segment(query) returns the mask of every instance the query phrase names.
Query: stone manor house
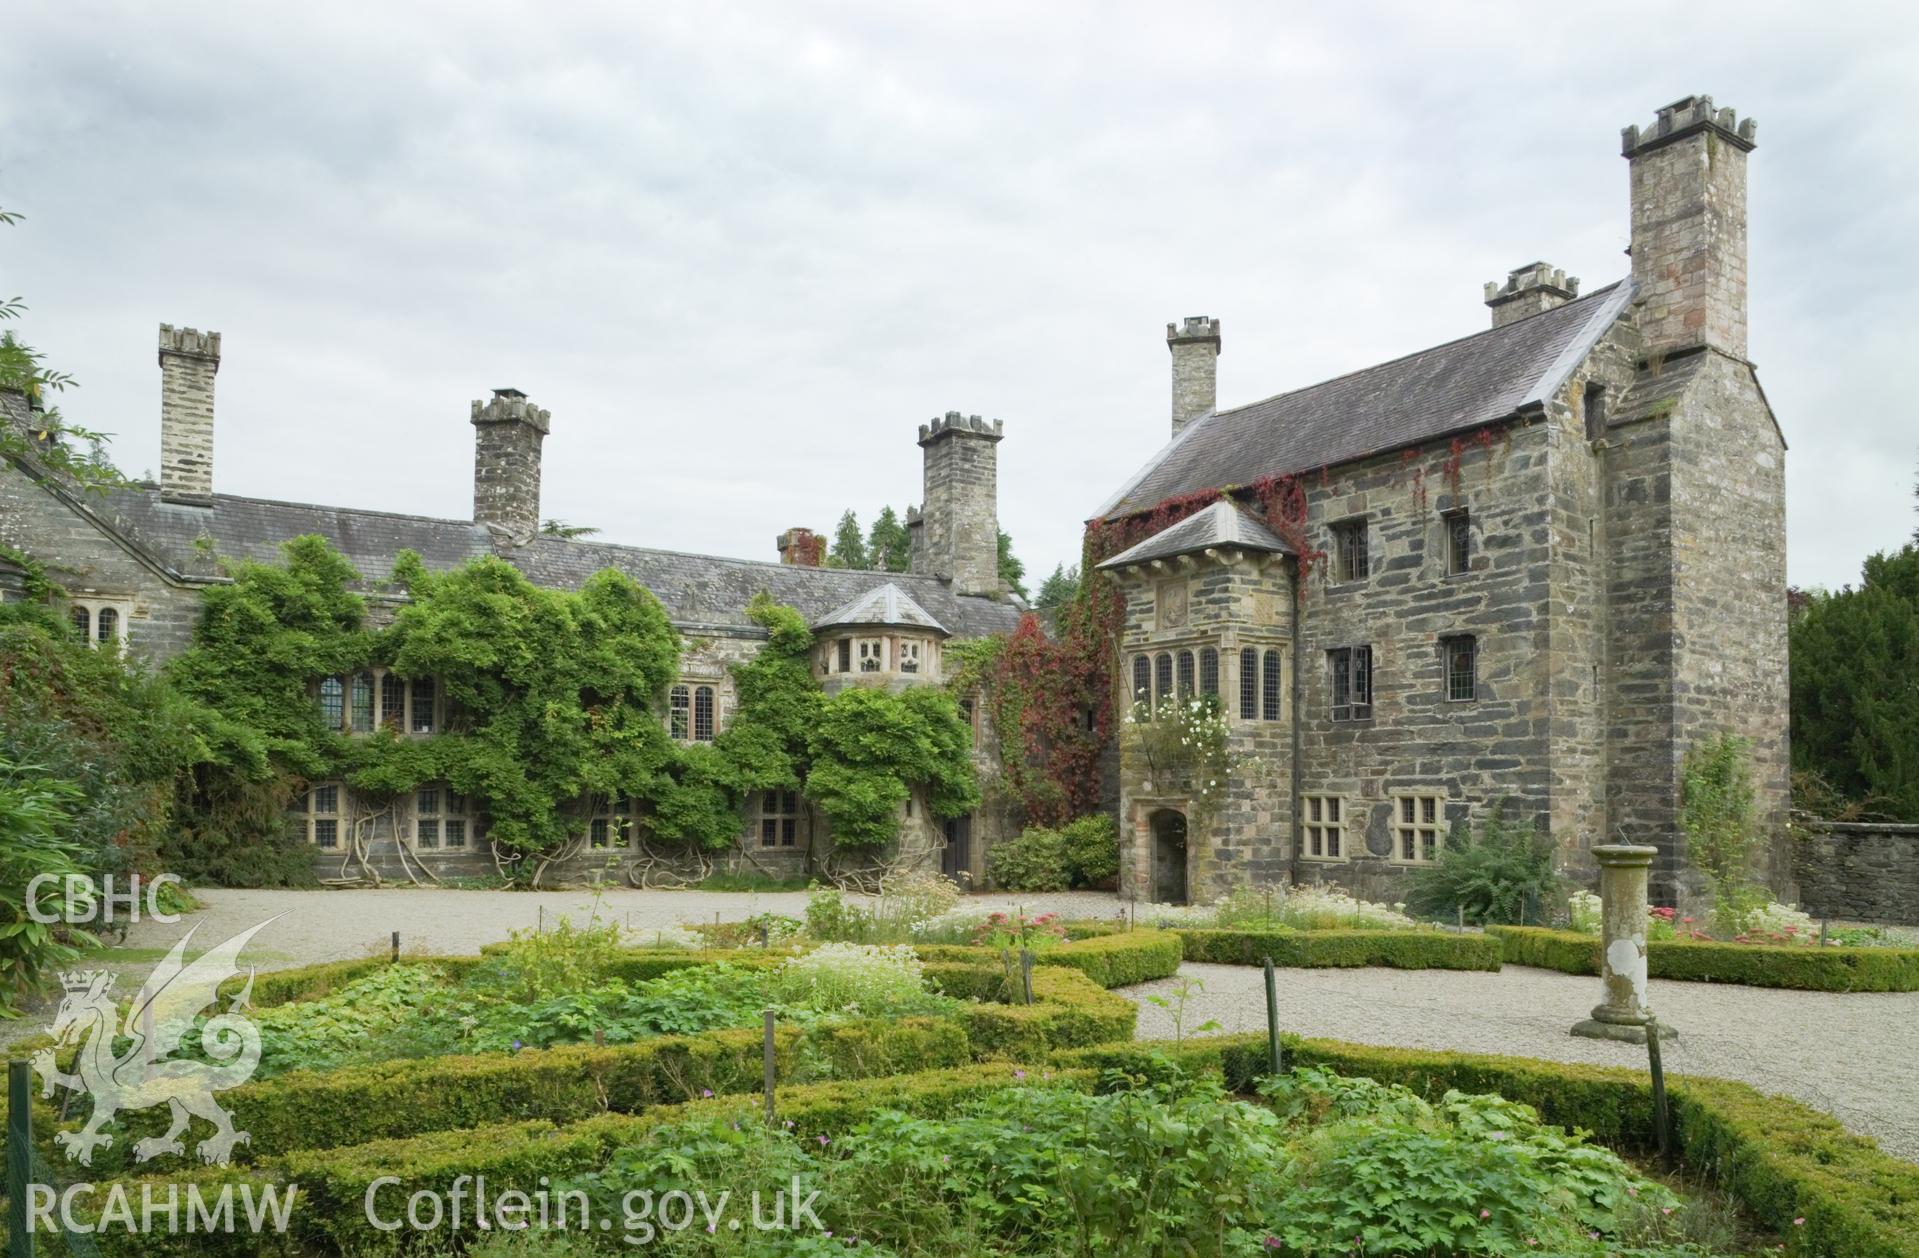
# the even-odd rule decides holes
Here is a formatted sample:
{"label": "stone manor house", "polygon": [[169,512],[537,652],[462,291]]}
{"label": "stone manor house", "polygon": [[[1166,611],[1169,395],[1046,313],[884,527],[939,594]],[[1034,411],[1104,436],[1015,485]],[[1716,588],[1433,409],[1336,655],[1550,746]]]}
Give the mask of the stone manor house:
{"label": "stone manor house", "polygon": [[[1382,898],[1498,804],[1509,821],[1551,834],[1569,874],[1589,874],[1592,844],[1624,840],[1658,844],[1653,894],[1667,903],[1691,889],[1675,808],[1686,749],[1724,729],[1749,738],[1764,816],[1778,834],[1788,794],[1783,440],[1746,351],[1746,173],[1755,124],[1697,95],[1622,133],[1630,177],[1630,273],[1598,290],[1536,262],[1485,288],[1491,328],[1320,384],[1223,410],[1215,402],[1221,323],[1199,316],[1166,328],[1172,363],[1171,439],[1095,515],[1167,523],[1103,564],[1126,594],[1117,697],[1142,704],[1215,695],[1245,766],[1204,809],[1191,783],[1148,764],[1129,735],[1113,765],[1125,894],[1162,901],[1209,898],[1244,882],[1327,879]],[[822,539],[800,528],[781,534],[777,564],[542,535],[539,463],[551,416],[511,388],[472,404],[475,500],[470,521],[288,503],[213,492],[214,383],[221,361],[220,335],[161,325],[162,453],[159,483],[82,497],[23,456],[0,466],[0,540],[45,564],[68,591],[70,616],[90,641],[162,660],[182,650],[222,557],[271,560],[290,537],[323,534],[359,568],[376,617],[394,606],[379,585],[404,547],[437,569],[498,553],[542,585],[570,590],[605,566],[624,571],[659,597],[688,647],[664,717],[677,739],[712,739],[734,704],[729,664],[751,657],[764,637],[742,612],[760,590],[810,617],[823,684],[938,684],[948,642],[1011,631],[1024,610],[997,579],[996,458],[1002,427],[952,412],[921,427],[923,505],[909,514],[913,571],[897,575],[821,568]],[[401,852],[441,873],[487,870],[482,816],[441,788],[374,808],[340,783],[315,783],[290,818],[326,876],[402,872]],[[937,826],[916,799],[902,817],[902,853],[980,880],[986,847],[1018,822],[993,789],[996,744],[982,703],[970,703],[987,803],[978,815]],[[314,701],[349,734],[387,726],[430,738],[446,719],[434,682],[371,672],[314,680]],[[732,863],[775,873],[820,867],[831,845],[803,799],[781,792],[751,800]],[[575,877],[648,860],[618,801],[582,801]],[[1790,862],[1771,853],[1775,889],[1787,893]],[[23,399],[0,397],[15,423],[30,423]]]}
{"label": "stone manor house", "polygon": [[[909,574],[820,567],[825,540],[803,528],[780,534],[778,561],[761,562],[550,536],[541,532],[541,454],[552,416],[512,388],[471,404],[475,503],[470,521],[281,502],[213,491],[214,385],[221,362],[221,334],[162,325],[159,330],[162,452],[159,483],[81,495],[27,456],[0,461],[0,541],[43,564],[63,588],[75,628],[94,644],[164,661],[188,647],[204,589],[223,580],[221,559],[278,560],[280,544],[302,535],[323,535],[359,569],[374,622],[389,618],[402,595],[382,588],[399,550],[415,550],[430,569],[447,569],[482,555],[499,554],[545,588],[576,589],[596,571],[615,567],[655,594],[684,641],[680,677],[665,696],[665,721],[675,739],[708,742],[726,725],[736,702],[731,665],[751,658],[767,636],[744,612],[761,591],[807,615],[816,633],[815,659],[823,686],[941,684],[943,646],[951,640],[1011,632],[1025,609],[998,579],[997,456],[1003,425],[952,412],[919,427],[924,469],[923,504],[907,514],[913,556]],[[491,872],[483,814],[442,784],[397,800],[365,800],[343,782],[320,782],[294,801],[290,829],[313,845],[316,872],[325,879],[407,878],[409,861],[440,876]],[[390,728],[425,739],[445,727],[447,701],[434,681],[373,670],[312,680],[314,703],[348,735]],[[831,838],[806,801],[793,792],[766,792],[749,799],[739,844],[720,864],[784,877],[830,865]],[[579,849],[549,876],[673,881],[704,871],[651,850],[630,803],[599,798],[579,805]],[[939,822],[917,795],[904,805],[897,857],[981,881],[986,846],[1012,823],[990,795],[978,814]],[[961,700],[975,724],[975,747],[991,746],[983,704]],[[8,423],[31,425],[25,398],[0,394]],[[996,760],[975,752],[983,787],[996,775]]]}
{"label": "stone manor house", "polygon": [[[1118,520],[1225,489],[1220,499],[1105,561],[1127,595],[1120,670],[1133,698],[1144,703],[1217,694],[1239,754],[1257,759],[1197,826],[1191,785],[1159,773],[1123,738],[1120,771],[1123,878],[1127,893],[1160,901],[1209,898],[1234,885],[1285,879],[1340,881],[1382,898],[1500,800],[1505,819],[1550,833],[1569,873],[1589,874],[1594,843],[1656,843],[1653,896],[1666,904],[1692,889],[1675,815],[1686,749],[1724,729],[1750,739],[1755,782],[1769,831],[1781,835],[1788,792],[1784,441],[1747,354],[1747,165],[1756,126],[1701,95],[1659,109],[1653,125],[1622,132],[1630,183],[1630,274],[1594,291],[1541,262],[1485,286],[1490,329],[1305,388],[1224,410],[1215,405],[1221,323],[1201,316],[1166,328],[1172,363],[1171,439],[1097,513]],[[1789,890],[1790,860],[1767,853],[1775,890]]]}

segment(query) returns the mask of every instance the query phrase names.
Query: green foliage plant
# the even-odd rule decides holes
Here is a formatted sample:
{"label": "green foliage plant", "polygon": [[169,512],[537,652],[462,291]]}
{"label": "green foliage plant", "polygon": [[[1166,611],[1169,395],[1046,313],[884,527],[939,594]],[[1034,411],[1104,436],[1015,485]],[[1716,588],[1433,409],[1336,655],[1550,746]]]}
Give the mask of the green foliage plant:
{"label": "green foliage plant", "polygon": [[1713,929],[1728,936],[1743,932],[1748,915],[1771,899],[1753,880],[1753,859],[1760,835],[1755,818],[1754,793],[1749,762],[1749,741],[1725,732],[1690,748],[1683,762],[1679,821],[1686,839],[1688,859],[1704,877],[1713,903]]}
{"label": "green foliage plant", "polygon": [[1557,903],[1559,884],[1553,865],[1555,849],[1549,836],[1531,827],[1510,822],[1504,817],[1504,801],[1497,801],[1488,808],[1476,832],[1462,827],[1443,843],[1435,863],[1415,870],[1408,885],[1407,904],[1415,913],[1445,920],[1462,914],[1467,924],[1520,923],[1530,915],[1535,921],[1546,905]]}
{"label": "green foliage plant", "polygon": [[952,696],[941,688],[913,687],[897,693],[854,685],[821,703],[808,742],[810,761],[804,792],[829,823],[835,848],[874,851],[895,840],[912,783],[925,787],[928,810],[935,819],[959,816],[978,807],[981,797],[971,758],[971,734]]}
{"label": "green foliage plant", "polygon": [[80,955],[75,941],[90,942],[90,938],[66,927],[35,920],[34,915],[59,917],[65,899],[60,881],[29,889],[34,879],[43,875],[58,880],[85,872],[83,847],[66,836],[71,812],[80,795],[72,784],[41,776],[33,767],[0,763],[0,1019],[18,1017],[20,997],[42,990],[55,969]]}

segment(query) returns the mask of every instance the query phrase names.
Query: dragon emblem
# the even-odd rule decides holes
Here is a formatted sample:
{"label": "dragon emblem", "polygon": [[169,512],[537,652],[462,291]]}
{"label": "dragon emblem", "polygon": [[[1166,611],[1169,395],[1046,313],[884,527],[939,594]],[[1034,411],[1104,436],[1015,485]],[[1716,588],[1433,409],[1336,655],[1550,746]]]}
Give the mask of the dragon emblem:
{"label": "dragon emblem", "polygon": [[[78,1043],[74,1074],[58,1070],[55,1049],[43,1049],[32,1058],[46,1098],[59,1086],[91,1096],[95,1106],[83,1130],[54,1133],[70,1160],[89,1166],[95,1149],[110,1145],[114,1137],[105,1130],[119,1112],[168,1105],[172,1120],[164,1135],[138,1140],[133,1149],[139,1163],[164,1154],[185,1154],[181,1137],[195,1116],[213,1124],[216,1132],[197,1146],[198,1156],[206,1163],[227,1164],[237,1143],[250,1143],[247,1133],[234,1130],[231,1115],[214,1101],[214,1094],[247,1081],[258,1065],[262,1049],[257,1027],[242,1012],[250,1003],[254,972],[248,968],[244,989],[200,1028],[200,1047],[207,1060],[171,1058],[204,1009],[217,1002],[219,985],[240,973],[237,955],[270,918],[188,962],[183,957],[195,930],[190,929],[155,967],[120,1019],[111,991],[115,977],[108,971],[80,971],[61,975],[66,993],[51,1029],[61,1050]],[[116,1057],[115,1038],[132,1042]]]}

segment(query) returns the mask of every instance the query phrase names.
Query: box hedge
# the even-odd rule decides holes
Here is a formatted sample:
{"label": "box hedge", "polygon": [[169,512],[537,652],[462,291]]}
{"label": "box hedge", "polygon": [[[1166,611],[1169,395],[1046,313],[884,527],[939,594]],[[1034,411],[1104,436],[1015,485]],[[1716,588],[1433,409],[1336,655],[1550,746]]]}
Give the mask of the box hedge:
{"label": "box hedge", "polygon": [[[1172,932],[1157,930],[1119,931],[1105,923],[1069,923],[1069,941],[1033,954],[1036,966],[1078,969],[1102,988],[1126,986],[1173,976],[1184,956],[1180,939]],[[914,949],[924,960],[960,962],[989,967],[1002,967],[1000,950],[962,945],[919,945]]]}
{"label": "box hedge", "polygon": [[[1668,980],[1732,983],[1762,987],[1831,992],[1919,992],[1919,949],[1760,945],[1691,940],[1655,940],[1648,943],[1648,976]],[[1556,970],[1571,974],[1596,975],[1599,971],[1600,939],[1594,935],[1537,927],[1490,926],[1486,932],[1500,941],[1506,962]]]}
{"label": "box hedge", "polygon": [[1187,961],[1235,965],[1259,965],[1269,955],[1276,966],[1297,968],[1374,966],[1409,969],[1499,970],[1502,954],[1500,942],[1478,933],[1458,933],[1430,930],[1382,930],[1270,931],[1203,929],[1177,929]]}

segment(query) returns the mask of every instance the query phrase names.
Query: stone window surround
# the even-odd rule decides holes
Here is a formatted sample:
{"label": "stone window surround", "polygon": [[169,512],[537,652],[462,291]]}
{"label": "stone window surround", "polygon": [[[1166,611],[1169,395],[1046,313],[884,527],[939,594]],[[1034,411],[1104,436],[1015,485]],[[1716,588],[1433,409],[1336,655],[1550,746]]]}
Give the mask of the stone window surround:
{"label": "stone window surround", "polygon": [[1331,558],[1329,576],[1335,584],[1357,584],[1369,579],[1372,567],[1370,517],[1361,514],[1328,522],[1331,543],[1328,548]]}
{"label": "stone window surround", "polygon": [[668,687],[666,727],[670,737],[679,742],[713,742],[720,728],[720,689],[716,680],[699,678],[680,678]]}
{"label": "stone window surround", "polygon": [[458,795],[443,780],[422,784],[410,791],[397,806],[412,814],[401,823],[410,832],[413,847],[431,850],[466,850],[481,836],[482,829],[479,812],[470,796]]}
{"label": "stone window surround", "polygon": [[753,802],[751,829],[747,840],[763,849],[805,850],[810,848],[810,829],[807,824],[806,807],[797,790],[765,790],[757,793]]}
{"label": "stone window surround", "polygon": [[596,796],[587,801],[582,811],[586,821],[586,843],[589,850],[626,850],[633,847],[635,810],[631,799],[624,797]]}
{"label": "stone window surround", "polygon": [[[1237,708],[1230,700],[1238,688],[1239,649],[1227,640],[1210,636],[1188,636],[1177,639],[1140,643],[1126,650],[1123,677],[1132,703],[1146,704],[1149,708],[1174,697],[1194,693],[1210,693],[1219,697],[1221,715],[1237,720]],[[1269,649],[1281,650],[1282,700],[1283,708],[1287,659],[1286,648],[1280,643],[1244,643],[1262,653]],[[1145,664],[1147,685],[1143,691],[1137,688],[1142,660]],[[1214,690],[1202,689],[1209,672],[1209,653]],[[1169,666],[1163,682],[1160,669],[1161,656]]]}
{"label": "stone window surround", "polygon": [[[322,689],[330,681],[338,686],[341,711],[339,732],[352,736],[366,735],[388,727],[397,716],[399,724],[392,727],[395,733],[420,737],[429,736],[444,729],[445,701],[444,689],[435,678],[403,678],[385,667],[373,667],[339,675],[320,678],[311,683],[310,696],[324,714],[328,705],[323,702]],[[372,703],[370,728],[363,730],[354,730],[352,697],[356,678],[366,677]],[[432,710],[428,715],[428,728],[417,728],[417,683],[430,683],[433,689]],[[389,676],[397,678],[404,684],[402,709],[397,712],[387,710],[388,687],[384,684]]]}
{"label": "stone window surround", "polygon": [[[1442,674],[1442,691],[1446,702],[1454,704],[1472,703],[1478,701],[1477,669],[1479,652],[1477,636],[1469,633],[1448,633],[1440,636],[1439,643]],[[1461,679],[1459,656],[1464,653],[1464,694],[1458,684]]]}
{"label": "stone window surround", "polygon": [[1470,575],[1473,555],[1473,539],[1471,514],[1469,508],[1460,507],[1441,512],[1442,533],[1441,538],[1445,577],[1454,578]]}
{"label": "stone window surround", "polygon": [[133,609],[133,599],[129,596],[95,595],[68,596],[67,600],[69,614],[77,625],[80,618],[71,616],[74,611],[84,611],[86,624],[85,639],[90,646],[104,646],[100,632],[101,613],[109,612],[114,616],[113,635],[117,648],[122,654],[126,651],[129,641],[129,623]]}
{"label": "stone window surround", "polygon": [[[1350,859],[1350,826],[1353,813],[1350,797],[1342,794],[1322,792],[1306,792],[1300,798],[1301,837],[1299,856],[1304,860],[1326,863],[1343,863]],[[1317,854],[1312,849],[1316,830],[1322,840],[1321,852]],[[1329,847],[1338,849],[1328,853]]]}
{"label": "stone window surround", "polygon": [[[289,802],[288,814],[293,824],[300,827],[300,839],[324,851],[339,850],[348,818],[348,788],[345,783],[337,781],[323,781],[310,784],[307,790]],[[321,843],[321,834],[327,834],[331,841]],[[330,809],[321,809],[320,804],[331,804]]]}
{"label": "stone window surround", "polygon": [[[1372,721],[1376,703],[1378,656],[1373,644],[1366,643],[1326,648],[1328,672],[1328,716],[1337,724],[1352,724]],[[1339,670],[1343,661],[1347,669],[1347,701],[1342,705],[1338,686]],[[1358,689],[1352,682],[1361,674],[1362,663],[1365,683],[1363,701],[1357,697]]]}
{"label": "stone window surround", "polygon": [[[1386,793],[1392,808],[1392,818],[1389,826],[1392,848],[1389,860],[1396,865],[1425,866],[1434,863],[1444,846],[1448,824],[1446,817],[1447,793],[1439,787],[1394,788]],[[1410,859],[1405,855],[1405,832],[1412,832],[1414,854]],[[1412,819],[1407,820],[1409,805]],[[1431,809],[1423,807],[1428,801]]]}

